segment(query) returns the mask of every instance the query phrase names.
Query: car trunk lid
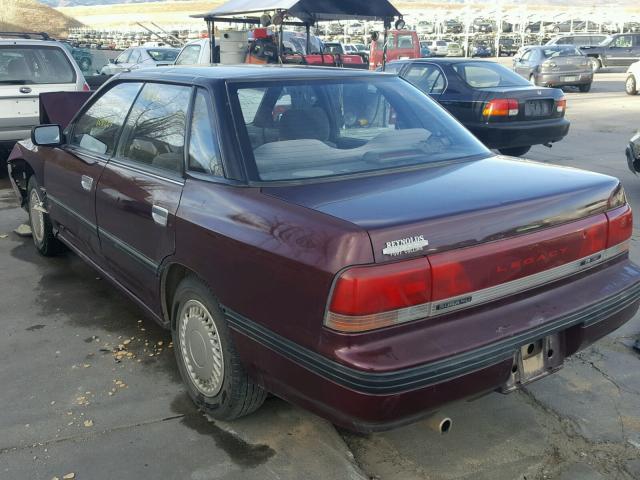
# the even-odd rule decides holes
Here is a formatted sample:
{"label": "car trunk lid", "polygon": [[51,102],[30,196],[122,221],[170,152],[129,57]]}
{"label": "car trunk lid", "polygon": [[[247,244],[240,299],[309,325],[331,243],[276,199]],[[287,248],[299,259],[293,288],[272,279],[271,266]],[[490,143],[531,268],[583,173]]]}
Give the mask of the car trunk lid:
{"label": "car trunk lid", "polygon": [[[564,95],[561,90],[543,87],[523,86],[521,87],[500,87],[478,88],[475,90],[480,93],[479,97],[480,101],[476,105],[476,116],[480,121],[497,122],[501,122],[519,120],[527,121],[563,117],[564,111],[558,111],[558,102],[564,99]],[[483,113],[485,108],[489,102],[496,99],[512,99],[518,102],[518,114],[511,116],[504,116],[487,118]]]}
{"label": "car trunk lid", "polygon": [[264,187],[264,193],[353,223],[368,231],[372,244],[375,261],[379,263],[448,251],[534,232],[557,225],[564,224],[607,211],[609,200],[619,186],[618,180],[610,177],[569,168],[552,166],[501,157],[493,157],[482,160],[451,164],[407,172],[337,181],[294,186]]}
{"label": "car trunk lid", "polygon": [[544,61],[540,66],[540,72],[544,74],[559,73],[574,73],[578,72],[580,73],[589,71],[590,65],[588,58],[583,55],[565,55],[561,56],[556,56]]}

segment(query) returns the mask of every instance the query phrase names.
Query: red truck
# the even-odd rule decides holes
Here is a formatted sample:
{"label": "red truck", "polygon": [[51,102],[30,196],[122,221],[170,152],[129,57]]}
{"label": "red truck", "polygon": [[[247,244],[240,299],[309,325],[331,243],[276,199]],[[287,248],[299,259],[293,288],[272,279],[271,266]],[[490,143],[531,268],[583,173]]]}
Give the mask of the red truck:
{"label": "red truck", "polygon": [[[387,42],[387,56],[386,61],[389,62],[395,60],[414,58],[421,58],[419,37],[415,31],[409,30],[391,30],[388,35]],[[370,63],[370,69],[374,70],[380,67],[383,62],[384,40],[384,36],[380,35],[377,40],[371,42]]]}

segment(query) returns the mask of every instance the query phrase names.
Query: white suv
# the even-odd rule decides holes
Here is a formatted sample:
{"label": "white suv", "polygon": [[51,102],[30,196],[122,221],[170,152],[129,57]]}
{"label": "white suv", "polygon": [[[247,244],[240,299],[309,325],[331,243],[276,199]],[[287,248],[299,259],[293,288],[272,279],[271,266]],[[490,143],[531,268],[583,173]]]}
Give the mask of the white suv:
{"label": "white suv", "polygon": [[15,142],[29,137],[31,128],[39,123],[39,94],[48,92],[89,90],[89,88],[80,69],[69,52],[58,42],[49,38],[46,34],[8,33],[0,32],[0,164],[4,164],[7,156]]}

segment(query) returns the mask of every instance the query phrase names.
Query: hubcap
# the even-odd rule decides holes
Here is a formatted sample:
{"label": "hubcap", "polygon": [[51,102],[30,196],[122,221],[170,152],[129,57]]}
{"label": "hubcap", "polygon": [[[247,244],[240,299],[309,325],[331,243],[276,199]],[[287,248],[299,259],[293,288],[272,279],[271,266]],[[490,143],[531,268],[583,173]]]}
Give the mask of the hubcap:
{"label": "hubcap", "polygon": [[31,221],[32,233],[37,242],[40,243],[43,241],[44,235],[44,215],[42,211],[42,205],[36,191],[32,189],[30,196],[29,204],[30,214]]}
{"label": "hubcap", "polygon": [[627,79],[626,83],[627,91],[629,92],[633,92],[635,88],[635,83],[633,79],[631,77]]}
{"label": "hubcap", "polygon": [[187,371],[193,384],[199,392],[208,397],[213,397],[220,391],[224,377],[224,359],[218,331],[209,312],[203,304],[196,300],[189,300],[183,305],[179,319],[179,333],[180,351]]}

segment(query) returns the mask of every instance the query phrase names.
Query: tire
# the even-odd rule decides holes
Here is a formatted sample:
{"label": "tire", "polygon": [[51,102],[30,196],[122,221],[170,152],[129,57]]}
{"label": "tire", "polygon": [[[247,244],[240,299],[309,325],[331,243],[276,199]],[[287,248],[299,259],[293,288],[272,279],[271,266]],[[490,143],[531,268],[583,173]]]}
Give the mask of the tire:
{"label": "tire", "polygon": [[638,89],[638,85],[635,76],[631,73],[627,78],[625,84],[625,90],[628,95],[635,95],[639,93]]}
{"label": "tire", "polygon": [[599,71],[602,67],[602,63],[601,62],[598,58],[594,57],[590,57],[590,59],[592,70],[595,73]]}
{"label": "tire", "polygon": [[44,256],[53,256],[64,250],[64,247],[59,240],[55,238],[49,214],[38,209],[45,208],[46,204],[44,195],[34,175],[29,178],[27,191],[29,219],[32,231],[32,236],[34,244],[39,253]]}
{"label": "tire", "polygon": [[180,283],[175,291],[172,312],[172,335],[177,364],[189,395],[198,408],[217,420],[228,421],[250,414],[261,406],[267,395],[267,391],[251,380],[241,363],[223,314],[217,301],[207,286],[195,276],[188,276]]}
{"label": "tire", "polygon": [[520,147],[502,148],[497,150],[501,153],[501,154],[509,156],[518,157],[525,155],[530,150],[531,146],[522,146],[524,147]]}
{"label": "tire", "polygon": [[578,87],[580,92],[585,93],[589,92],[591,89],[592,83],[588,83],[590,84],[586,84],[578,85]]}

